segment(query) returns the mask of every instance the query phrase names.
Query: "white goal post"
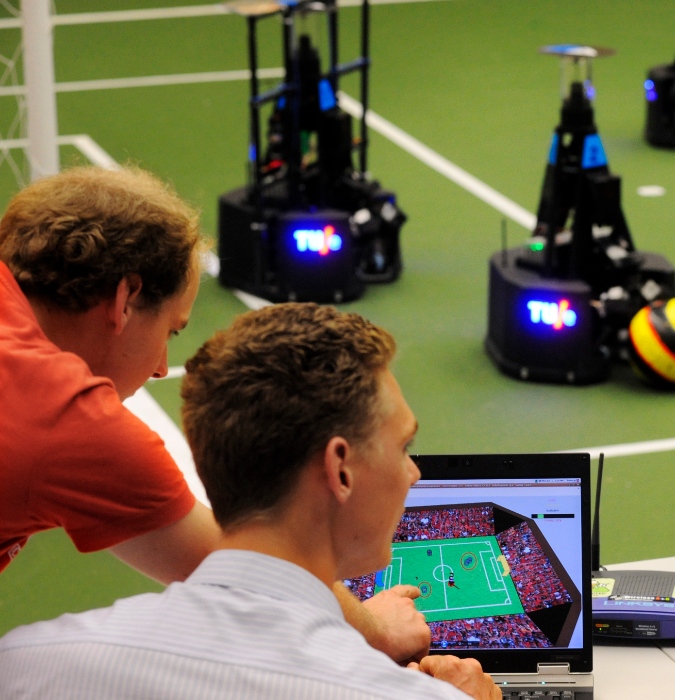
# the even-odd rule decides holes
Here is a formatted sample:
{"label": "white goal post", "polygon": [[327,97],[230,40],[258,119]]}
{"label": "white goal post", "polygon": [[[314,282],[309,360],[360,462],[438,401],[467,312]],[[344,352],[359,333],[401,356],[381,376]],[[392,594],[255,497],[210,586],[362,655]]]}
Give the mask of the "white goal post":
{"label": "white goal post", "polygon": [[31,181],[60,171],[59,156],[54,64],[52,26],[50,7],[50,0],[22,0],[24,60],[24,82],[26,90],[28,157]]}
{"label": "white goal post", "polygon": [[[53,10],[54,0],[20,0],[20,11],[10,6],[9,0],[0,0],[13,17],[0,19],[0,29],[21,29],[23,49],[23,84],[20,79],[19,71],[21,46],[13,57],[0,57],[0,61],[8,66],[0,82],[0,97],[14,97],[18,100],[17,115],[8,130],[0,132],[0,164],[7,161],[14,171],[20,186],[25,175],[9,153],[15,148],[25,152],[29,180],[56,173],[60,170],[59,146],[82,136],[59,136],[56,93],[86,90],[202,82],[214,82],[249,79],[250,70],[240,70],[116,79],[79,81],[64,83],[55,83],[55,62],[53,48],[53,31],[58,26],[215,16],[234,13],[226,1],[202,5],[114,11],[98,11],[58,15]],[[283,68],[258,68],[258,77],[265,79],[277,79],[283,77]],[[359,5],[362,0],[337,0],[340,7]],[[372,4],[426,0],[371,0]],[[11,84],[5,84],[7,76],[12,76]]]}

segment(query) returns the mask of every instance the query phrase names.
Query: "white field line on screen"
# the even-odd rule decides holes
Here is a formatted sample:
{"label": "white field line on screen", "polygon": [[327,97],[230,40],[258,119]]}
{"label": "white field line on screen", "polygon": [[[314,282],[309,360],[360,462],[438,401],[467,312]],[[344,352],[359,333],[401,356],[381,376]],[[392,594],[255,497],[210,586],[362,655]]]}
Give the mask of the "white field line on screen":
{"label": "white field line on screen", "polygon": [[503,589],[499,589],[504,591],[507,597],[508,604],[512,603],[511,602],[507,586],[499,566],[498,558],[501,552],[497,546],[497,551],[495,551],[495,543],[492,539],[488,541],[490,550],[492,554],[492,560],[493,572],[494,572],[498,582],[503,583]]}
{"label": "white field line on screen", "polygon": [[503,589],[494,588],[489,576],[489,571],[490,569],[495,576],[497,583],[501,580],[503,584],[503,580],[497,575],[497,571],[495,567],[495,559],[492,551],[487,552],[483,550],[479,552],[479,554],[483,570],[484,571],[488,588],[491,593],[502,592]]}
{"label": "white field line on screen", "polygon": [[[403,557],[398,558],[394,557],[391,563],[387,569],[388,578],[384,588],[389,589],[396,585],[402,585],[403,563]],[[399,579],[395,582],[396,577]]]}
{"label": "white field line on screen", "polygon": [[[449,607],[448,599],[447,595],[448,595],[447,589],[444,581],[441,583],[444,593],[444,599],[445,609],[447,610]],[[439,547],[439,556],[441,564],[441,571],[443,571],[446,566],[443,559],[443,547]],[[449,568],[452,570],[450,566]]]}

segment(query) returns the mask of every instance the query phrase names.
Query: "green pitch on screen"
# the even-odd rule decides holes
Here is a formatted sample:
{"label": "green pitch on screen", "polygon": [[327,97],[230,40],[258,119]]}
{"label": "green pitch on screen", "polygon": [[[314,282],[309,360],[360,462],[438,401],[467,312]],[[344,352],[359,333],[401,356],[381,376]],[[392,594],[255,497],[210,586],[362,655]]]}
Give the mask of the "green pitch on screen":
{"label": "green pitch on screen", "polygon": [[414,585],[420,589],[420,595],[415,602],[418,610],[424,614],[428,622],[452,619],[468,619],[478,617],[517,614],[524,612],[509,572],[509,568],[495,537],[471,538],[396,543],[392,547],[392,563],[376,575],[374,593],[378,592],[399,584]]}

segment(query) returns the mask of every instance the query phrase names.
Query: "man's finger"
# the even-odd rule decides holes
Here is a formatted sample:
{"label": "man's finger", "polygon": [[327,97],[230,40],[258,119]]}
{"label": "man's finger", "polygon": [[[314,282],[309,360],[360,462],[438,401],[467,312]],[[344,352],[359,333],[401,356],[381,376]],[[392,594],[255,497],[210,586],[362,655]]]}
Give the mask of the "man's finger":
{"label": "man's finger", "polygon": [[413,599],[413,600],[420,596],[421,593],[419,588],[415,586],[411,585],[404,584],[400,584],[393,587],[389,590],[395,593],[401,597],[407,597]]}
{"label": "man's finger", "polygon": [[474,659],[460,659],[456,657],[442,655],[444,656],[428,656],[420,661],[419,670],[441,680],[448,682],[477,700],[496,700],[502,698],[502,692],[494,683],[491,677],[483,672],[480,663]]}

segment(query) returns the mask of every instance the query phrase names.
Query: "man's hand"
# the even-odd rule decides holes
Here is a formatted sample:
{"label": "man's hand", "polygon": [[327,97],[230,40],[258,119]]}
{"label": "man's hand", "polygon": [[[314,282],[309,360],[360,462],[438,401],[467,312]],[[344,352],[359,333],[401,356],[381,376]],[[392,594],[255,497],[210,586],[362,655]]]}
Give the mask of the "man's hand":
{"label": "man's hand", "polygon": [[428,654],[431,634],[423,614],[417,611],[413,601],[421,594],[417,587],[410,585],[398,585],[379,593],[362,603],[376,621],[376,636],[369,643],[398,662],[405,662],[422,659]]}
{"label": "man's hand", "polygon": [[433,655],[425,657],[418,663],[413,662],[408,664],[408,668],[419,670],[440,680],[448,682],[477,700],[502,700],[502,692],[494,683],[488,674],[483,673],[480,663],[474,659],[462,659],[452,656]]}

